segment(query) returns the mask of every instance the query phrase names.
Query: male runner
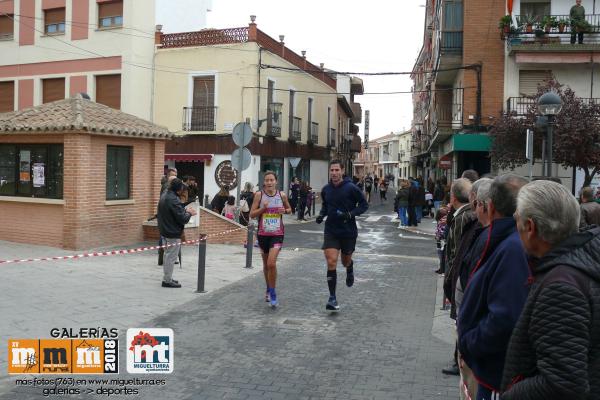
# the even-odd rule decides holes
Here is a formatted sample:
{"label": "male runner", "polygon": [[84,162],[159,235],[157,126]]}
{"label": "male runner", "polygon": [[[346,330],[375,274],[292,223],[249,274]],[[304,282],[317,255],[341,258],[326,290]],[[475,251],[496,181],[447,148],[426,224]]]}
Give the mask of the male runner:
{"label": "male runner", "polygon": [[358,234],[355,217],[367,211],[368,204],[359,188],[348,178],[343,178],[344,169],[340,160],[332,160],[329,167],[330,181],[322,190],[321,196],[322,200],[322,207],[316,222],[320,224],[327,217],[324,232],[324,243],[322,248],[327,262],[327,279],[330,295],[325,310],[338,311],[339,307],[336,298],[336,292],[337,274],[336,269],[340,250],[342,254],[342,263],[346,269],[346,284],[349,288],[354,284],[353,264],[352,255],[354,251]]}

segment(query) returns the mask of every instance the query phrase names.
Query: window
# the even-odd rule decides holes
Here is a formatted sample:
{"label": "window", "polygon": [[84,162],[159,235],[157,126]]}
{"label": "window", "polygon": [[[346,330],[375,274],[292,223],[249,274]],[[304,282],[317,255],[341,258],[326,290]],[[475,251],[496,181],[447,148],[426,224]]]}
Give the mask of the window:
{"label": "window", "polygon": [[215,76],[197,76],[193,78],[193,89],[192,110],[190,118],[191,128],[192,131],[216,131],[215,120],[215,113],[216,109],[215,104]]}
{"label": "window", "polygon": [[549,70],[519,70],[519,92],[521,96],[536,95],[538,86],[542,84],[546,81],[552,78],[552,72]]}
{"label": "window", "polygon": [[8,81],[4,82],[0,82],[0,112],[10,112],[14,111],[14,81]]}
{"label": "window", "polygon": [[98,26],[99,29],[106,28],[117,27],[121,27],[123,24],[123,1],[114,1],[112,2],[107,2],[98,4],[98,15],[99,19]]}
{"label": "window", "polygon": [[3,144],[0,148],[0,196],[22,196],[38,198],[50,198],[61,199],[63,195],[63,144],[35,145]]}
{"label": "window", "polygon": [[13,38],[14,26],[13,15],[0,15],[0,40],[12,40]]}
{"label": "window", "polygon": [[121,91],[121,74],[116,74],[114,75],[99,75],[95,77],[96,81],[96,102],[118,110],[120,109]]}
{"label": "window", "polygon": [[65,99],[65,78],[54,78],[50,79],[42,79],[42,102],[45,103]]}
{"label": "window", "polygon": [[45,32],[47,35],[60,34],[65,34],[65,7],[61,8],[50,9],[44,10],[44,18]]}
{"label": "window", "polygon": [[107,146],[106,176],[106,200],[121,200],[130,198],[130,170],[132,147]]}
{"label": "window", "polygon": [[523,15],[532,16],[537,18],[537,20],[541,21],[543,16],[550,15],[551,9],[551,1],[543,0],[530,0],[526,1],[522,1],[520,5],[520,14]]}
{"label": "window", "polygon": [[295,102],[295,91],[290,89],[289,94],[289,137],[292,138],[294,137],[294,124]]}

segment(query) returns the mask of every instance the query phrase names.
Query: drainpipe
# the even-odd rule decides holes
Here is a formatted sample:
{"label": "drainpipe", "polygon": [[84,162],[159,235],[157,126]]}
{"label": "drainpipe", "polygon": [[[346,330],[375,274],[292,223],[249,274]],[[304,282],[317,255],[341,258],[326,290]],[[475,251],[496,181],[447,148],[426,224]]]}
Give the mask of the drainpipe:
{"label": "drainpipe", "polygon": [[258,62],[257,79],[258,80],[257,85],[257,113],[256,117],[257,125],[257,134],[259,134],[258,129],[259,131],[259,127],[258,122],[260,119],[260,109],[261,87],[261,75],[262,53],[262,46],[261,48],[259,44],[259,58]]}

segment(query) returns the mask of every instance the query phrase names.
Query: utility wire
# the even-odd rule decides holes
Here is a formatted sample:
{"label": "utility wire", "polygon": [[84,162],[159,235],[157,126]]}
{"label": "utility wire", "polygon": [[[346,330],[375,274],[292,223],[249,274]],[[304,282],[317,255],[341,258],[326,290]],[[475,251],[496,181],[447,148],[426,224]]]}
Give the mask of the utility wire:
{"label": "utility wire", "polygon": [[479,64],[473,64],[462,66],[447,68],[439,68],[431,70],[419,71],[403,71],[381,72],[356,72],[338,71],[327,69],[307,69],[287,67],[265,64],[261,64],[261,68],[266,69],[274,69],[284,71],[314,73],[321,73],[337,75],[356,75],[377,76],[400,75],[406,75],[434,73],[448,71],[452,71],[466,69],[475,69],[479,67]]}

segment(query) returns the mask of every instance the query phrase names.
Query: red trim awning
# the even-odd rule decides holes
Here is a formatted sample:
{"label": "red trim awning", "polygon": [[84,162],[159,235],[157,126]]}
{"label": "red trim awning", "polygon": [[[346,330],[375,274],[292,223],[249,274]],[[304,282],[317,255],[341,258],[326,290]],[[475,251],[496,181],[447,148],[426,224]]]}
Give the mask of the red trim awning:
{"label": "red trim awning", "polygon": [[200,161],[200,162],[212,160],[214,154],[164,154],[165,161],[172,161],[187,162]]}

